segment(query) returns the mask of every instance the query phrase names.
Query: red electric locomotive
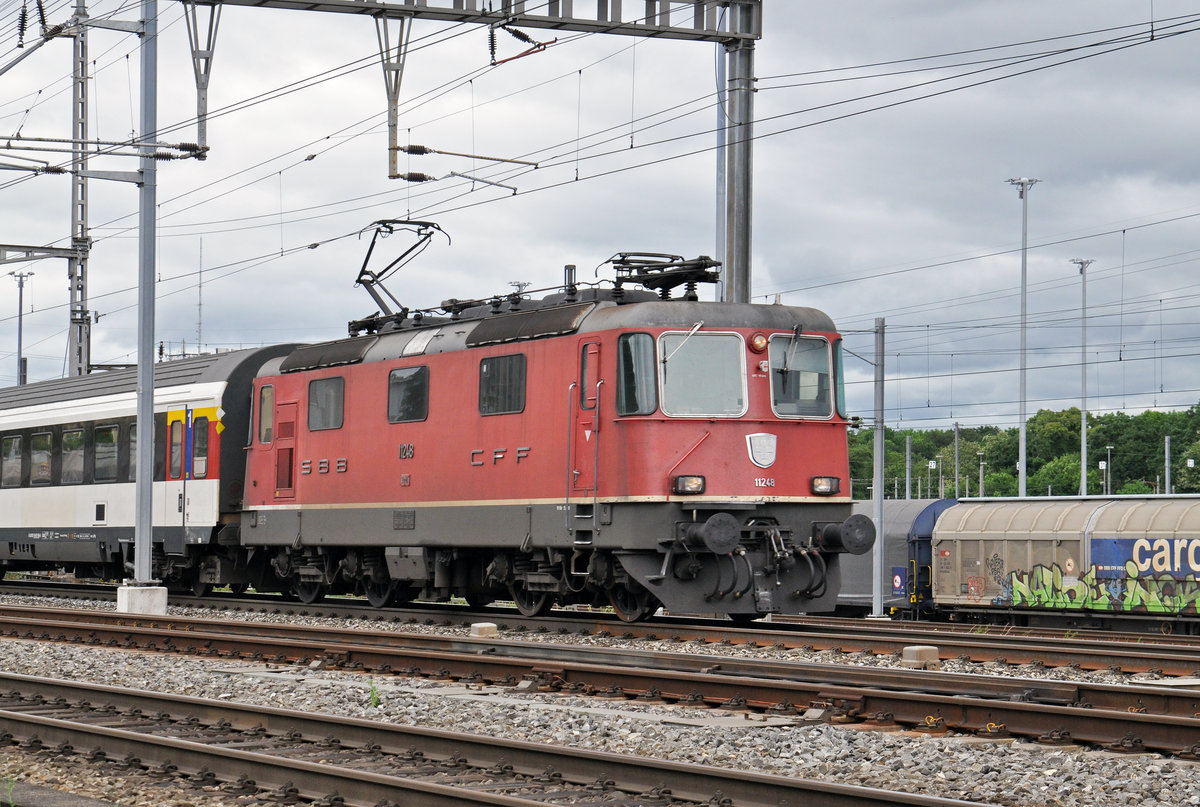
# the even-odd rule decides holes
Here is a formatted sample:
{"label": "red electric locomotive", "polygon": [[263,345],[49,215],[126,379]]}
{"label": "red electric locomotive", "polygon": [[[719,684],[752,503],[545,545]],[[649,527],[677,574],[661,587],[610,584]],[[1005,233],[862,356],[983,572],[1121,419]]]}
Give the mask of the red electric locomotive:
{"label": "red electric locomotive", "polygon": [[[838,554],[866,552],[875,540],[871,520],[851,513],[839,336],[827,315],[806,307],[698,302],[695,284],[717,279],[713,261],[622,254],[612,287],[580,289],[569,276],[562,291],[537,301],[516,293],[489,301],[448,301],[435,312],[390,312],[351,324],[350,339],[302,347],[266,364],[256,379],[240,538],[259,589],[277,586],[311,602],[329,591],[361,591],[377,606],[410,599],[514,600],[525,614],[543,613],[554,603],[610,604],[626,620],[637,620],[658,609],[750,619],[766,614],[833,610],[839,585]],[[381,305],[371,273],[359,276]]]}

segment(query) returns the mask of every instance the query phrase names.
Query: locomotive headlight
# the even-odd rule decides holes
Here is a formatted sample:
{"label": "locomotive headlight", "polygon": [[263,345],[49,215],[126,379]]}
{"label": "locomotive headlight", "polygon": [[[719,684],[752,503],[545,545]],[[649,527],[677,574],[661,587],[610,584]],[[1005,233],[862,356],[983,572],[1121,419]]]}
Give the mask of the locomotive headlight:
{"label": "locomotive headlight", "polygon": [[817,476],[812,478],[811,483],[811,489],[814,494],[826,496],[835,495],[840,492],[840,477]]}
{"label": "locomotive headlight", "polygon": [[674,477],[673,476],[671,490],[674,495],[693,495],[704,494],[706,482],[704,476],[696,475],[683,475]]}
{"label": "locomotive headlight", "polygon": [[752,351],[756,353],[762,353],[767,349],[768,343],[768,339],[763,333],[755,333],[751,338],[749,344]]}

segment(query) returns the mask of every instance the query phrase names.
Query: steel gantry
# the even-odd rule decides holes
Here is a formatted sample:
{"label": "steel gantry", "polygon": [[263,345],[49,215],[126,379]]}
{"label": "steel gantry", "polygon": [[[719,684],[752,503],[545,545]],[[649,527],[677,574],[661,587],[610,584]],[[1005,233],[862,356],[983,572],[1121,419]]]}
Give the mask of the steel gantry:
{"label": "steel gantry", "polygon": [[[417,19],[483,25],[493,29],[503,26],[717,43],[723,46],[726,55],[728,111],[723,134],[727,145],[724,200],[727,235],[724,259],[725,300],[748,303],[750,296],[754,50],[762,31],[762,0],[644,0],[626,4],[641,9],[628,15],[621,0],[476,0],[182,0],[188,8],[187,17],[197,84],[200,145],[204,146],[206,96],[220,8],[227,5],[362,15],[375,21],[388,105],[388,177],[403,178],[398,169],[399,96],[412,22]],[[199,9],[208,9],[207,38],[201,43]],[[576,6],[589,6],[589,13],[577,12]]]}

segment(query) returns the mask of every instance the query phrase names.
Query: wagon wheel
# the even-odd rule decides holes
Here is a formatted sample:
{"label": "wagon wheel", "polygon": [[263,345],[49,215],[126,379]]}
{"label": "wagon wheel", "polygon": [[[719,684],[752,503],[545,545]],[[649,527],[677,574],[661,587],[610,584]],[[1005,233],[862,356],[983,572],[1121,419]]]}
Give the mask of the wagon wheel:
{"label": "wagon wheel", "polygon": [[249,589],[249,584],[245,583],[235,583],[228,586],[231,593],[236,596],[239,596],[245,593]]}
{"label": "wagon wheel", "polygon": [[211,593],[212,589],[212,585],[203,581],[197,576],[191,581],[190,590],[193,596],[200,597],[204,597]]}
{"label": "wagon wheel", "polygon": [[634,583],[630,585],[616,585],[608,591],[609,599],[615,613],[623,622],[636,622],[642,620],[654,610],[655,604],[655,598],[644,588]]}
{"label": "wagon wheel", "polygon": [[530,591],[523,583],[515,582],[509,586],[511,596],[519,612],[523,615],[529,617],[545,616],[549,612],[553,604],[553,596],[551,592]]}
{"label": "wagon wheel", "polygon": [[398,581],[389,579],[383,582],[378,582],[368,579],[363,582],[366,597],[371,607],[382,608],[391,603],[397,592],[399,585]]}
{"label": "wagon wheel", "polygon": [[323,599],[326,593],[326,586],[320,582],[295,580],[292,584],[292,592],[299,601],[306,604],[312,604],[318,602]]}

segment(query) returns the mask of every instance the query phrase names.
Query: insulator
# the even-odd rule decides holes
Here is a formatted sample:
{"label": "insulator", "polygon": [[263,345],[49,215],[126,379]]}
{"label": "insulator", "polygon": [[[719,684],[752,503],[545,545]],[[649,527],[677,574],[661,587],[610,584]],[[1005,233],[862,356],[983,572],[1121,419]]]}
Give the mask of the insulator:
{"label": "insulator", "polygon": [[488,41],[490,54],[492,63],[495,64],[496,50],[496,37],[494,28],[489,28],[488,33]]}
{"label": "insulator", "polygon": [[63,166],[56,166],[52,165],[44,167],[41,171],[41,173],[50,174],[65,174],[69,172]]}
{"label": "insulator", "polygon": [[501,26],[516,39],[531,45],[536,45],[537,43],[534,39],[522,31],[506,26]]}
{"label": "insulator", "polygon": [[23,38],[27,27],[28,17],[27,7],[22,5],[18,17],[18,47],[23,47]]}
{"label": "insulator", "polygon": [[42,0],[36,0],[36,7],[39,17],[40,27],[43,32],[46,30],[47,25],[44,7],[43,6]]}
{"label": "insulator", "polygon": [[201,151],[201,147],[196,143],[185,142],[177,144],[176,148],[182,151],[193,152]]}
{"label": "insulator", "polygon": [[425,155],[434,153],[434,150],[428,147],[421,145],[415,145],[411,144],[406,146],[399,146],[399,150],[412,155]]}
{"label": "insulator", "polygon": [[158,151],[153,153],[152,158],[159,161],[169,161],[175,159],[177,156],[168,152]]}
{"label": "insulator", "polygon": [[424,173],[414,172],[399,174],[397,178],[410,182],[424,182],[437,180],[437,178]]}

